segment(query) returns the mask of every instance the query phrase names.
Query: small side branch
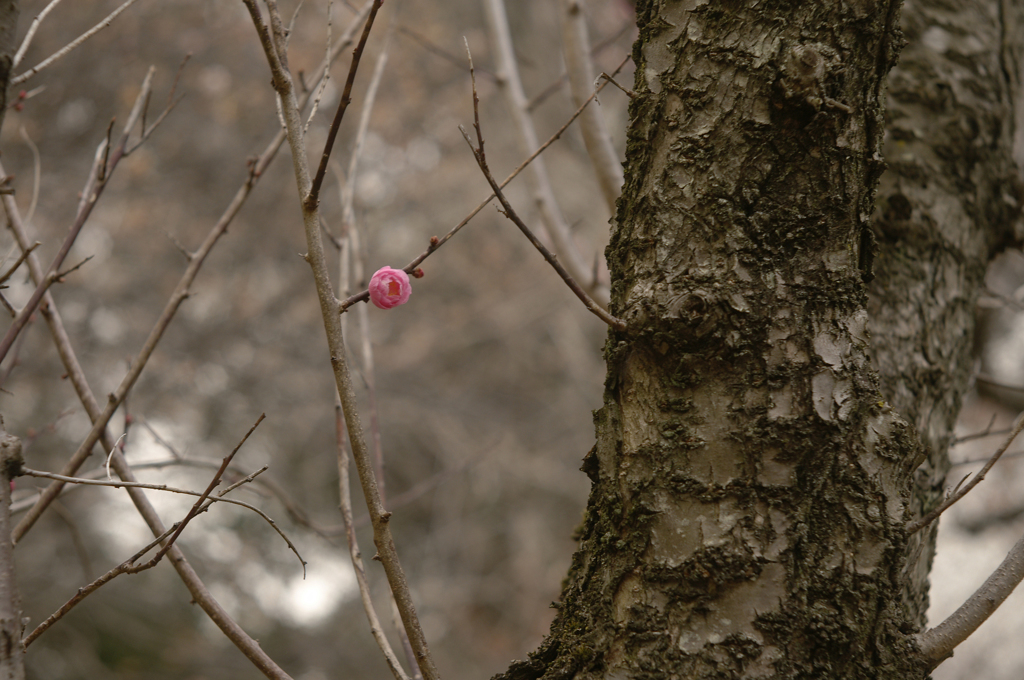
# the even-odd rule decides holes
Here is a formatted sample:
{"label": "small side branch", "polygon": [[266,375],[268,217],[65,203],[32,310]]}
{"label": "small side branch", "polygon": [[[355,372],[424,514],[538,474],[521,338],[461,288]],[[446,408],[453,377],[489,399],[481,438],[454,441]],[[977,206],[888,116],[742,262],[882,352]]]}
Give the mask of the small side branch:
{"label": "small side branch", "polygon": [[304,199],[304,205],[308,211],[318,204],[320,190],[327,168],[333,146],[344,115],[351,101],[351,93],[360,60],[379,8],[383,4],[383,0],[374,0],[362,34],[359,42],[353,53],[353,57],[339,106],[332,122],[321,158],[309,192]]}
{"label": "small side branch", "polygon": [[[506,99],[518,136],[521,152],[526,153],[537,146],[538,139],[535,127],[528,111],[528,104],[520,76],[506,11],[505,0],[482,0],[490,34],[491,44],[498,67],[498,85]],[[543,158],[531,166],[530,178],[541,222],[555,250],[565,263],[566,268],[603,307],[608,305],[610,297],[609,289],[592,274],[590,263],[580,252],[573,239],[570,227],[560,209]]]}
{"label": "small side branch", "polygon": [[339,508],[342,515],[351,559],[356,577],[362,604],[369,623],[371,633],[382,652],[392,673],[396,680],[410,680],[394,652],[383,631],[372,597],[354,525],[349,476],[349,458],[345,443],[345,428],[343,411],[339,400],[336,409],[336,428],[338,459],[340,503]]}
{"label": "small side branch", "polygon": [[[82,229],[98,199],[106,186],[110,175],[124,154],[130,132],[141,115],[144,103],[150,91],[154,70],[151,66],[144,80],[140,93],[128,118],[128,122],[113,155],[108,157],[109,142],[100,145],[103,153],[97,152],[91,176],[97,175],[95,183],[88,186],[84,195],[90,197],[79,212],[68,234],[48,270],[51,273],[57,273]],[[5,358],[13,343],[55,279],[48,276],[35,290],[0,342],[0,362]]]}
{"label": "small side branch", "polygon": [[18,258],[4,274],[0,275],[0,284],[6,282],[25,261],[34,250],[41,244],[37,241],[28,248],[22,251]]}
{"label": "small side branch", "polygon": [[950,507],[965,496],[983,480],[985,476],[1005,452],[1024,428],[1024,411],[1018,417],[1004,442],[977,474],[969,481],[937,507],[922,517],[909,523],[906,528],[908,534],[915,533],[935,520]]}
{"label": "small side branch", "polygon": [[505,216],[512,220],[558,274],[589,311],[613,328],[620,331],[625,330],[626,326],[625,322],[611,315],[592,299],[561,264],[558,260],[539,240],[519,217],[505,197],[501,189],[488,168],[479,118],[479,99],[476,88],[472,61],[470,57],[470,69],[473,86],[474,125],[478,144],[475,148],[464,128],[459,128],[471,149],[482,172],[502,206]]}
{"label": "small side branch", "polygon": [[[625,182],[621,162],[615,149],[602,113],[597,108],[591,107],[586,110],[580,120],[580,130],[600,189],[610,213],[615,214],[615,203]],[[590,54],[589,36],[580,0],[564,0],[563,21],[563,39],[565,59],[573,100],[577,106],[585,100],[596,79]],[[606,76],[614,85],[619,85]]]}
{"label": "small side branch", "polygon": [[[137,0],[127,0],[95,26],[49,57],[35,66],[11,80],[11,86],[15,86],[29,79],[45,68],[53,64],[112,23],[116,17],[130,7]],[[31,34],[25,39],[25,47],[31,39]],[[44,13],[49,11],[54,3],[51,3],[51,7],[47,7]],[[37,26],[33,24],[33,29]]]}
{"label": "small side branch", "polygon": [[22,648],[26,648],[53,625],[91,594],[121,574],[130,573],[135,568],[135,563],[179,528],[180,524],[176,522],[173,526],[127,560],[107,572],[86,586],[79,588],[75,595],[45,620],[38,625],[33,631],[22,640]]}
{"label": "small side branch", "polygon": [[996,611],[1024,577],[1024,536],[1013,547],[1001,563],[980,588],[951,615],[937,626],[918,635],[917,640],[921,655],[928,663],[929,669],[933,668],[952,654],[954,649],[965,640],[986,620]]}

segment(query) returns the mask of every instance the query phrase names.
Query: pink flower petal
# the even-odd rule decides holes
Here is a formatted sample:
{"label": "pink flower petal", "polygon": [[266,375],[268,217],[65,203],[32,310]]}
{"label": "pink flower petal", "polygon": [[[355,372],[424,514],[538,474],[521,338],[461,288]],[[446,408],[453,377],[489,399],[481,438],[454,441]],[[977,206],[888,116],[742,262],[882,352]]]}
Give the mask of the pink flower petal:
{"label": "pink flower petal", "polygon": [[408,275],[403,271],[384,266],[372,275],[368,288],[371,302],[377,307],[383,309],[389,309],[407,302],[411,293],[411,285]]}

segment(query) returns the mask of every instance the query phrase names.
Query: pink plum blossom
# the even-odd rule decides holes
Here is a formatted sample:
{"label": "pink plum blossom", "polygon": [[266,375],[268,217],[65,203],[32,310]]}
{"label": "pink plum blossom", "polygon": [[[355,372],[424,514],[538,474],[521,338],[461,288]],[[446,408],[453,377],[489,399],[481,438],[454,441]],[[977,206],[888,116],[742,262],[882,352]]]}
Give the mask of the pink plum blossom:
{"label": "pink plum blossom", "polygon": [[407,302],[411,293],[411,285],[408,275],[403,271],[384,266],[372,275],[369,285],[369,293],[371,302],[380,309],[389,309]]}

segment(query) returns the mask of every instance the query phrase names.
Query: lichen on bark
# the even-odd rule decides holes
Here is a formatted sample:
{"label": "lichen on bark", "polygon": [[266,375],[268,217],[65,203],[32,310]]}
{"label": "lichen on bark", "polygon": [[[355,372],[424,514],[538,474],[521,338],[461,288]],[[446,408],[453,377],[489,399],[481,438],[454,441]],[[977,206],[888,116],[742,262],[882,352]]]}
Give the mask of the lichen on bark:
{"label": "lichen on bark", "polygon": [[575,558],[550,636],[529,661],[512,665],[506,678],[599,678],[914,677],[908,620],[900,598],[906,539],[903,531],[911,478],[921,452],[913,429],[882,399],[869,356],[862,252],[881,164],[883,81],[899,46],[897,3],[717,3],[652,1],[638,4],[637,72],[627,150],[626,182],[607,254],[613,277],[613,313],[629,326],[608,336],[605,406],[596,414],[597,444],[584,466],[594,483]]}
{"label": "lichen on bark", "polygon": [[[953,424],[969,380],[974,305],[988,259],[1020,235],[1021,184],[1017,165],[1024,156],[1019,58],[1024,11],[994,0],[910,2],[905,23],[910,46],[892,77],[889,119],[884,119],[885,79],[903,43],[897,2],[783,3],[648,0],[637,5],[636,81],[627,146],[625,183],[607,253],[612,277],[612,313],[628,322],[628,330],[608,335],[605,404],[595,415],[597,443],[582,467],[594,483],[577,551],[550,635],[528,661],[513,664],[505,678],[878,678],[923,678],[931,667],[920,659],[911,636],[923,627],[934,532],[907,537],[904,526],[940,496]],[[883,149],[892,169],[883,180],[875,212]]]}

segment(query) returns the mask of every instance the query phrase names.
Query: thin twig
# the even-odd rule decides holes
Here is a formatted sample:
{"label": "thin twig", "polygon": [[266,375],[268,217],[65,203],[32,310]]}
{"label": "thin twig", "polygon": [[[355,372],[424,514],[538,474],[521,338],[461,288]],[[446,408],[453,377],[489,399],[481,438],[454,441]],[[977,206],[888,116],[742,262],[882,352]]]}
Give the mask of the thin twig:
{"label": "thin twig", "polygon": [[[954,461],[950,463],[950,467],[955,467],[976,464],[985,462],[990,459],[987,457],[983,458],[978,458],[959,461]],[[1003,454],[1002,459],[1004,460],[1014,458],[1018,458],[1024,456],[1024,451],[1017,451],[1009,453]]]}
{"label": "thin twig", "polygon": [[[0,305],[8,312],[12,319],[17,316],[17,311],[5,297],[0,292]],[[4,380],[0,382],[1,386],[6,380],[6,375]],[[9,362],[9,368],[15,362],[11,361],[13,362]]]}
{"label": "thin twig", "polygon": [[[105,430],[107,423],[138,377],[177,307],[184,299],[183,293],[181,298],[166,308],[152,333],[116,392],[109,399],[103,415],[97,420],[89,434],[63,469],[63,474],[72,475],[84,461]],[[121,157],[130,132],[139,118],[154,70],[150,69],[130,115],[120,142],[109,162],[111,171]],[[61,482],[54,482],[41,496],[34,507],[21,521],[15,530],[14,541],[18,540],[38,518],[49,503],[60,492]],[[87,187],[86,198],[69,236],[76,235],[87,219],[101,191],[106,185],[106,181],[100,180],[97,171],[95,187]],[[36,305],[42,300],[51,278],[50,272],[54,272],[67,254],[63,247],[61,252],[51,265],[48,273],[42,276],[36,290],[41,292],[38,296],[32,295]],[[4,197],[4,204],[9,220],[13,223],[17,209],[13,202]],[[4,348],[0,344],[0,358]],[[52,297],[47,300],[52,306]]]}
{"label": "thin twig", "polygon": [[[364,255],[360,246],[359,231],[355,223],[354,201],[357,170],[378,90],[386,66],[394,23],[392,23],[386,36],[365,96],[348,170],[341,197],[341,205],[345,232],[348,236],[354,280],[364,285]],[[370,415],[370,428],[374,458],[374,467],[382,503],[386,503],[385,482],[383,470],[383,459],[376,394],[372,345],[370,341],[369,319],[363,306],[359,318],[363,367],[362,374],[368,390]]]}
{"label": "thin twig", "polygon": [[[119,480],[102,480],[68,476],[26,468],[23,468],[23,476],[54,480],[69,484],[88,486],[101,486],[113,488],[132,488],[153,490],[192,496],[201,497],[203,493],[192,490],[177,488],[162,484],[156,484]],[[305,570],[306,563],[297,550],[294,544],[280,528],[275,521],[264,512],[250,503],[230,498],[222,497],[224,493],[252,480],[268,468],[264,467],[234,483],[234,484],[216,497],[208,499],[212,502],[222,502],[248,509],[257,514],[277,532],[296,555]]]}
{"label": "thin twig", "polygon": [[999,380],[993,376],[981,373],[980,373],[975,376],[976,380],[987,385],[1001,389],[1017,392],[1024,392],[1024,385],[1007,383]]}
{"label": "thin twig", "polygon": [[[484,144],[479,118],[479,102],[474,77],[472,77],[473,93],[474,125],[478,144],[475,148],[466,131],[460,128],[481,170],[504,209],[505,216],[512,220],[579,299],[583,302],[585,307],[603,321],[617,330],[625,330],[626,326],[625,322],[612,316],[589,296],[557,259],[539,240],[519,217],[505,197],[489,169],[486,160]],[[470,56],[470,73],[473,74],[473,64]]]}
{"label": "thin twig", "polygon": [[[532,153],[499,184],[499,188],[504,188],[549,147],[560,138],[591,102],[595,100],[597,96],[608,83],[603,81],[595,90],[586,101],[581,104],[559,129]],[[406,273],[412,275],[416,268],[464,227],[496,197],[493,191],[487,198],[482,201],[465,217],[442,237],[431,237],[427,249],[403,268]],[[369,297],[369,290],[364,290],[359,293],[354,294],[339,302],[339,311],[343,313],[354,304],[367,301]],[[627,55],[613,73],[618,73],[632,57]]]}
{"label": "thin twig", "polygon": [[[311,521],[307,512],[275,481],[260,474],[268,468],[263,467],[247,477],[255,477],[261,475],[253,480],[254,484],[250,491],[263,497],[276,499],[295,523],[312,531],[329,542],[335,537],[344,533],[343,525],[321,525]],[[131,470],[159,469],[176,466],[215,470],[219,464],[212,461],[179,457],[168,459],[136,463],[131,466]],[[89,481],[102,478],[104,473],[101,467],[84,473],[76,477],[66,479],[76,484],[67,484],[64,489],[65,493],[76,487],[81,480]],[[34,502],[34,497],[26,497],[12,504],[12,513],[25,512]],[[130,491],[145,488],[140,483],[125,484],[111,481],[107,486],[123,486]],[[226,502],[259,512],[257,507],[233,499],[223,499]],[[407,491],[392,502],[399,506],[409,503]],[[357,528],[367,522],[356,519]],[[160,488],[160,485],[152,485],[158,490],[171,490]],[[234,474],[240,474],[238,470],[228,469]],[[264,489],[266,493],[259,493],[256,489]]]}
{"label": "thin twig", "polygon": [[69,269],[57,272],[51,275],[53,278],[55,283],[60,283],[64,281],[65,277],[83,266],[95,256],[89,255],[84,258],[78,263],[69,268]]}
{"label": "thin twig", "polygon": [[[341,192],[341,204],[346,240],[353,276],[362,286],[364,282],[364,255],[360,246],[359,230],[355,222],[354,195],[358,165],[371,118],[376,97],[386,64],[394,25],[392,21],[366,93],[345,183]],[[369,397],[370,423],[374,468],[382,505],[386,501],[383,452],[381,441],[372,345],[370,338],[370,322],[366,306],[359,308],[359,324],[363,362],[362,373]],[[359,583],[364,607],[372,630],[378,628],[373,634],[381,648],[398,680],[406,680],[405,671],[390,657],[395,655],[381,629],[364,576]],[[358,574],[363,568],[352,520],[351,500],[343,501],[343,519],[354,566]],[[412,673],[412,680],[421,680],[422,676],[404,628],[396,619],[396,627]],[[345,477],[344,486],[348,490],[348,460],[343,441],[339,441],[339,455],[344,454]],[[398,610],[393,597],[389,597],[391,609]]]}
{"label": "thin twig", "polygon": [[[580,130],[600,190],[610,214],[614,214],[616,201],[621,191],[624,181],[621,161],[615,148],[602,112],[597,107],[589,107],[580,118]],[[563,17],[563,43],[565,60],[573,101],[577,106],[583,102],[594,88],[595,78],[593,64],[590,54],[589,36],[580,0],[564,0]],[[617,85],[609,75],[607,79]]]}
{"label": "thin twig", "polygon": [[29,208],[25,217],[25,221],[31,221],[37,206],[41,182],[41,160],[39,151],[37,146],[30,138],[24,126],[21,126],[19,132],[26,144],[29,148],[33,156],[33,177],[32,196]]}
{"label": "thin twig", "polygon": [[[406,35],[411,38],[427,51],[432,53],[451,63],[461,70],[465,67],[461,57],[442,48],[434,43],[424,36],[405,26],[399,26],[397,30],[402,34]],[[493,73],[485,69],[479,69],[479,74],[484,76],[493,81],[497,81],[497,76]],[[558,82],[554,83],[557,87]]]}
{"label": "thin twig", "polygon": [[1011,549],[1003,561],[982,585],[949,617],[934,627],[915,636],[921,656],[929,663],[928,671],[950,656],[955,648],[972,634],[990,615],[996,611],[1024,577],[1024,536]]}
{"label": "thin twig", "polygon": [[41,245],[41,243],[37,241],[25,250],[23,250],[18,258],[4,274],[0,275],[0,284],[6,282],[37,247]]}
{"label": "thin twig", "polygon": [[[265,418],[265,414],[261,413],[257,420],[228,455],[224,457],[220,466],[208,486],[196,501],[186,516],[175,531],[151,561],[154,565],[166,554],[185,527],[200,511],[207,498],[219,484],[231,461],[250,436]],[[303,567],[304,575],[306,563],[300,557]],[[222,497],[212,500],[224,500]]]}
{"label": "thin twig", "polygon": [[27,80],[65,56],[93,36],[111,24],[116,17],[131,6],[137,0],[127,0],[95,26],[49,57],[35,66],[11,80],[10,85],[15,86]]}
{"label": "thin twig", "polygon": [[[330,74],[328,72],[325,77],[321,79],[320,84],[313,97],[312,104],[303,131],[304,135],[308,132],[309,126],[319,110],[319,106],[324,92],[329,81]],[[331,49],[332,34],[333,24],[332,18],[333,0],[328,0],[326,11],[326,38],[325,53],[329,56]],[[303,92],[308,90],[303,81]],[[304,79],[301,71],[299,74],[300,80]],[[295,18],[293,15],[293,22]]]}
{"label": "thin twig", "polygon": [[62,0],[52,0],[39,14],[34,17],[24,38],[12,61],[10,68],[13,69],[17,67],[24,57],[25,53],[29,47],[40,24],[45,18]]}
{"label": "thin twig", "polygon": [[602,72],[598,77],[603,79],[609,82],[624,93],[631,99],[635,99],[638,95],[634,91],[624,87],[620,84],[611,76],[604,72]]}
{"label": "thin twig", "polygon": [[351,101],[351,93],[360,60],[377,13],[384,0],[375,0],[365,24],[358,44],[354,51],[352,60],[339,105],[331,125],[319,165],[308,193],[303,198],[305,208],[309,210],[318,203],[320,190],[326,171],[332,149],[344,115]]}
{"label": "thin twig", "polygon": [[[527,104],[527,111],[531,112],[552,95],[568,80],[568,74],[564,72],[554,81],[533,97]],[[628,31],[636,27],[635,21],[630,20],[626,20],[617,32],[608,36],[593,47],[590,52],[591,58],[595,57],[607,48],[612,45],[623,35]]]}
{"label": "thin twig", "polygon": [[[121,574],[136,574],[156,566],[173,547],[176,540],[191,520],[199,514],[206,511],[213,502],[226,499],[210,497],[211,492],[219,484],[233,457],[264,418],[266,414],[262,414],[230,453],[224,458],[204,492],[200,493],[189,492],[199,497],[184,518],[162,534],[130,558],[77,592],[74,596],[23,640],[23,648],[27,646],[91,593]],[[140,565],[135,564],[146,553],[158,545],[162,546],[151,559]],[[37,471],[25,471],[33,476],[48,476]],[[95,480],[82,480],[78,483],[96,484]],[[255,476],[251,476],[232,486],[234,488]]]}
{"label": "thin twig", "polygon": [[[124,380],[134,383],[181,302],[188,295],[188,291],[203,262],[218,240],[227,229],[285,140],[285,131],[279,131],[260,155],[251,164],[247,178],[197,251],[188,259],[190,263],[141,352],[135,358],[131,370]],[[117,408],[109,406],[102,412],[90,388],[73,350],[52,297],[46,292],[43,311],[47,320],[66,371],[92,421],[105,430],[101,435],[105,450],[113,449],[113,440],[105,432],[106,423]],[[2,199],[10,226],[22,249],[28,248],[28,237],[12,195],[3,195]],[[372,2],[367,2],[337,44],[331,58],[335,58],[352,43],[354,33],[363,17],[369,12]],[[145,511],[140,509],[147,521],[159,522],[158,516],[141,493],[135,494],[129,493],[137,504],[149,509]],[[45,275],[33,254],[29,259],[30,270],[37,285]],[[79,461],[74,458],[62,471],[65,475],[73,475],[89,453],[85,453]],[[48,490],[37,502],[33,512],[39,514],[45,509]],[[78,212],[83,210],[90,197],[83,193]],[[185,585],[205,588],[197,578]],[[325,61],[318,68],[318,72],[325,73],[330,63]],[[218,613],[213,620],[226,619],[226,613]],[[113,401],[119,403],[121,398],[115,392]],[[116,454],[113,460],[116,471],[118,458]],[[28,528],[22,524],[19,536]],[[1,165],[0,176],[6,176]],[[174,564],[183,563],[176,557]],[[98,169],[98,164],[93,164],[93,170]],[[153,533],[164,532],[161,528]],[[193,578],[195,573],[188,567]]]}
{"label": "thin twig", "polygon": [[926,526],[936,519],[946,510],[965,496],[979,483],[983,480],[988,471],[993,467],[1017,436],[1024,428],[1024,412],[1022,412],[1015,421],[1009,434],[1002,445],[997,450],[981,470],[966,484],[958,491],[954,493],[936,508],[922,517],[907,524],[906,530],[908,534],[912,534]]}
{"label": "thin twig", "polygon": [[[396,680],[410,680],[385,635],[373,601],[353,520],[350,475],[350,461],[347,446],[347,433],[340,393],[335,393],[335,420],[336,456],[339,475],[339,510],[342,514],[344,531],[359,590],[361,602],[372,634]],[[343,293],[347,292],[350,283],[352,243],[358,237],[352,223],[353,215],[351,193],[346,190],[353,182],[361,145],[361,135],[357,134],[350,163],[348,181],[343,183],[340,171],[338,174],[342,208],[344,237],[332,241],[339,251],[339,284]],[[370,114],[369,104],[364,103],[359,130],[364,130]],[[419,678],[418,668],[413,657],[412,667]],[[344,336],[346,318],[340,320]],[[376,91],[372,79],[370,91]]]}
{"label": "thin twig", "polygon": [[40,624],[28,635],[21,641],[22,647],[26,648],[54,624],[92,593],[121,574],[129,573],[138,560],[178,528],[180,523],[175,523],[172,527],[152,541],[127,560],[116,566],[86,586],[78,589],[77,593],[56,611]]}
{"label": "thin twig", "polygon": [[1005,428],[993,431],[992,428],[997,418],[997,414],[993,413],[986,428],[982,431],[955,438],[950,444],[951,447],[959,445],[966,442],[987,437],[992,435],[1005,434],[1009,432],[1011,428]]}
{"label": "thin twig", "polygon": [[[610,295],[608,288],[597,280],[592,278],[588,261],[581,254],[573,239],[570,228],[560,209],[543,158],[530,166],[531,187],[545,231],[559,257],[564,261],[565,267],[572,275],[602,307],[607,307]],[[491,38],[491,46],[494,50],[498,66],[498,85],[504,94],[517,131],[521,152],[527,153],[538,145],[538,138],[533,122],[527,109],[528,104],[522,84],[514,51],[504,0],[483,0],[484,7]]]}
{"label": "thin twig", "polygon": [[[65,259],[89,216],[99,197],[107,185],[107,180],[122,156],[131,130],[137,121],[140,114],[145,95],[150,89],[155,69],[151,67],[146,76],[119,143],[109,161],[104,157],[104,165],[108,170],[98,177],[94,186],[87,188],[88,199],[84,209],[80,211],[59,250],[50,265],[48,272],[56,273]],[[19,313],[0,342],[0,363],[4,359],[14,340],[21,331],[30,316],[35,310],[49,287],[55,280],[49,274],[36,288],[29,300]]]}

